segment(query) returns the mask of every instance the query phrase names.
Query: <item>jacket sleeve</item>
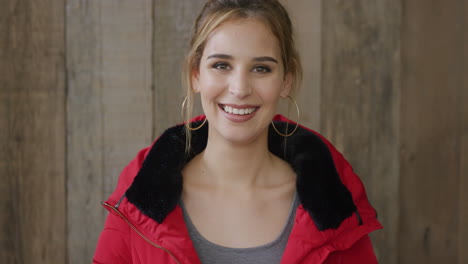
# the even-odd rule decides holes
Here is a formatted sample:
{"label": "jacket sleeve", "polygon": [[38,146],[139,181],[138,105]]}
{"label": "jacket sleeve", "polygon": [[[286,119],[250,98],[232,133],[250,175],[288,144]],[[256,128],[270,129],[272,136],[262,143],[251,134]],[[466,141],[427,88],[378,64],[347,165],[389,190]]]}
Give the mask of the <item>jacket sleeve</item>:
{"label": "jacket sleeve", "polygon": [[366,235],[359,240],[350,248],[346,250],[342,251],[338,251],[331,254],[327,259],[326,264],[334,264],[338,263],[343,264],[377,264],[378,262],[370,239],[368,235]]}
{"label": "jacket sleeve", "polygon": [[99,238],[92,264],[132,264],[131,247],[130,227],[125,223],[123,219],[113,213],[109,213],[106,220],[104,228]]}

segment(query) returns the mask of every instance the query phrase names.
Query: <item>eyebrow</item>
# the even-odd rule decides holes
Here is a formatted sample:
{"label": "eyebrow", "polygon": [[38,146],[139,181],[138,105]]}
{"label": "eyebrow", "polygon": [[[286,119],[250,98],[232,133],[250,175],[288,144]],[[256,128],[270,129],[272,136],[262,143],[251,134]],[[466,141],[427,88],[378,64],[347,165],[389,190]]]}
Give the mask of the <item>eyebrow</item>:
{"label": "eyebrow", "polygon": [[261,57],[258,57],[254,58],[254,61],[260,62],[269,61],[277,63],[279,62],[275,59],[271,57],[265,56]]}
{"label": "eyebrow", "polygon": [[[207,59],[216,58],[221,59],[232,60],[233,58],[233,56],[225,54],[213,54],[209,56],[208,55]],[[275,59],[271,57],[267,56],[264,56],[260,57],[255,57],[253,60],[257,62],[261,62],[270,61],[276,63],[278,63],[279,62]]]}

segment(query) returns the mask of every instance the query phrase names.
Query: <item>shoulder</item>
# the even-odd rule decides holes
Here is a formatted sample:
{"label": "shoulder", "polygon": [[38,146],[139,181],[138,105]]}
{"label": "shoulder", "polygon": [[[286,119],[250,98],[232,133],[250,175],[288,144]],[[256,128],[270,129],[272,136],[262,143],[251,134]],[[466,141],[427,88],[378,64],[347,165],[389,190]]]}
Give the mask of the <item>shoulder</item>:
{"label": "shoulder", "polygon": [[[285,139],[272,131],[269,135],[272,152],[289,162],[298,175],[298,192],[304,207],[309,213],[321,230],[338,227],[343,220],[356,213],[362,222],[368,221],[373,222],[376,217],[376,212],[368,201],[364,185],[349,163],[343,156],[325,137],[309,128],[300,125],[292,136]],[[281,116],[276,116],[274,120],[275,126],[284,129],[286,125],[290,121]],[[290,123],[289,127],[294,128]]]}
{"label": "shoulder", "polygon": [[[125,194],[128,189],[134,184],[135,179],[140,172],[146,167],[144,171],[150,174],[153,170],[154,164],[158,164],[160,168],[174,167],[175,165],[171,163],[180,163],[184,158],[185,137],[183,125],[178,125],[169,128],[154,141],[153,141],[151,145],[140,150],[134,159],[129,162],[124,168],[120,174],[117,186],[114,191],[107,200],[108,203],[113,204],[117,203]],[[176,156],[177,159],[171,158]]]}
{"label": "shoulder", "polygon": [[117,185],[114,191],[106,201],[110,204],[116,204],[121,198],[132,183],[135,177],[138,173],[141,168],[143,163],[149,152],[154,143],[153,144],[140,150],[135,157],[135,158],[130,161],[124,168],[120,174]]}

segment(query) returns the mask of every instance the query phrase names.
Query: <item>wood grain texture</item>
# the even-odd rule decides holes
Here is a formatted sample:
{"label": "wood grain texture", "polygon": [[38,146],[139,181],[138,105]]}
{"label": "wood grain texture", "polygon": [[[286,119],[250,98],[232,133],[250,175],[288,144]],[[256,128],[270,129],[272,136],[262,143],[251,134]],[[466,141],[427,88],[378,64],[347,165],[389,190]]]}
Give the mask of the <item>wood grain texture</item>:
{"label": "wood grain texture", "polygon": [[[320,130],[320,110],[321,64],[321,4],[322,0],[282,0],[289,13],[295,32],[294,36],[297,48],[299,52],[303,68],[303,81],[295,98],[299,105],[301,110],[301,115],[300,122],[308,127],[318,131]],[[296,115],[292,107],[290,119],[296,120]],[[285,115],[287,112],[279,112]]]}
{"label": "wood grain texture", "polygon": [[401,7],[397,2],[389,0],[381,1],[322,1],[322,77],[321,104],[321,130],[348,159],[365,184],[369,198],[379,214],[379,219],[386,228],[371,235],[379,262],[391,264],[397,263],[398,249],[398,221],[399,217],[398,192],[399,184],[398,171],[399,161],[398,156],[399,128],[400,30]]}
{"label": "wood grain texture", "polygon": [[120,171],[134,157],[138,150],[150,144],[152,140],[152,67],[151,63],[152,45],[152,12],[153,4],[152,0],[134,1],[89,1],[67,0],[67,60],[68,88],[67,129],[68,151],[67,163],[68,175],[68,223],[69,263],[83,263],[90,262],[107,212],[99,205],[115,188]]}
{"label": "wood grain texture", "polygon": [[459,238],[458,247],[458,252],[459,256],[458,260],[458,264],[468,264],[468,190],[468,110],[468,50],[467,46],[468,40],[468,0],[464,0],[459,16],[462,21],[461,26],[461,32],[462,40],[459,44],[462,51],[462,66],[460,80],[461,84],[459,88],[458,106],[460,109],[459,119],[460,131],[459,138],[460,136],[460,150],[459,175],[460,179],[459,188],[459,212],[458,234]]}
{"label": "wood grain texture", "polygon": [[[182,69],[183,61],[188,49],[188,44],[192,28],[197,15],[202,9],[205,0],[182,1],[162,0],[155,0],[154,13],[154,37],[153,56],[155,92],[154,97],[154,129],[155,137],[159,136],[164,130],[183,121],[182,115],[181,106],[185,94],[185,90],[182,86]],[[194,112],[194,116],[203,113],[199,105]],[[196,101],[200,101],[197,97]]]}
{"label": "wood grain texture", "polygon": [[0,11],[0,128],[0,173],[2,180],[0,190],[0,262],[8,264],[13,263],[64,263],[66,259],[65,196],[65,145],[64,136],[65,126],[64,103],[65,80],[64,67],[64,21],[62,0],[28,1],[12,1],[3,1]]}
{"label": "wood grain texture", "polygon": [[441,1],[416,1],[404,1],[404,11],[402,33],[402,47],[403,69],[401,104],[401,154],[400,209],[401,213],[400,224],[400,252],[399,263],[457,263],[460,237],[459,230],[460,218],[459,205],[461,196],[459,192],[460,176],[460,115],[461,103],[460,97],[463,49],[461,43],[463,35],[460,34],[461,17],[459,13],[461,0]]}

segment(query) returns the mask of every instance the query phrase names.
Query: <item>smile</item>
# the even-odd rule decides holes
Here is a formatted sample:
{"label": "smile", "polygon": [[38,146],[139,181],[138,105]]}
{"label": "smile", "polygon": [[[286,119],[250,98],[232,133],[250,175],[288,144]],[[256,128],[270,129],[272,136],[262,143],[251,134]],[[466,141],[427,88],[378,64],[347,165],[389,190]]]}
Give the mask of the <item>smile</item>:
{"label": "smile", "polygon": [[238,115],[247,115],[251,114],[257,110],[259,108],[254,107],[244,108],[236,108],[231,106],[225,105],[221,105],[221,107],[226,113]]}
{"label": "smile", "polygon": [[248,121],[253,118],[256,114],[258,109],[260,108],[259,106],[249,105],[240,105],[228,104],[230,105],[224,104],[218,104],[219,110],[223,112],[225,117],[229,120],[236,123],[240,123]]}

